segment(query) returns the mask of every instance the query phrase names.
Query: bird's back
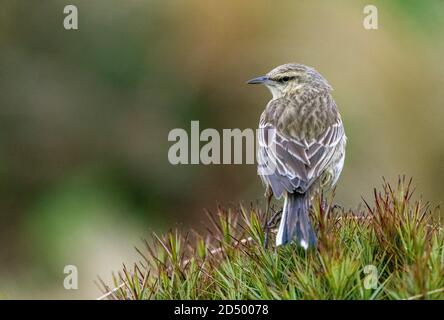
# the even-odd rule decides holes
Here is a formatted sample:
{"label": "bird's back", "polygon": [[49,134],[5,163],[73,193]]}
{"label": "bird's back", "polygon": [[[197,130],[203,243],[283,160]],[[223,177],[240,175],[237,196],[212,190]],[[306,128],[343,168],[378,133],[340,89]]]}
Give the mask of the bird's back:
{"label": "bird's back", "polygon": [[[276,163],[276,173],[263,177],[263,180],[268,181],[278,198],[283,191],[292,192],[297,190],[303,192],[319,180],[321,185],[331,182],[336,181],[340,172],[337,168],[341,163],[341,156],[343,159],[345,144],[345,136],[339,112],[329,90],[314,91],[286,95],[280,98],[271,100],[268,104],[261,117],[260,128],[276,130],[272,143],[265,141],[265,146],[275,145],[276,150],[258,150],[258,156]],[[344,145],[340,141],[344,135]],[[339,164],[332,164],[332,160]]]}
{"label": "bird's back", "polygon": [[304,94],[290,94],[280,98],[271,100],[267,105],[262,115],[263,122],[271,124],[279,133],[286,137],[310,144],[314,140],[320,136],[329,127],[341,121],[340,116],[335,103],[330,93],[326,91],[320,93]]}

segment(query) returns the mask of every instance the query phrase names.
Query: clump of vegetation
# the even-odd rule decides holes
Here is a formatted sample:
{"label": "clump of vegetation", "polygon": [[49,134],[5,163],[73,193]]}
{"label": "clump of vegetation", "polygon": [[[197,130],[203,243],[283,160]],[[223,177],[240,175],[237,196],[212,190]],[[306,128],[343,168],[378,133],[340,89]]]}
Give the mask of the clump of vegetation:
{"label": "clump of vegetation", "polygon": [[143,250],[137,249],[142,259],[130,269],[124,266],[123,270],[114,275],[114,290],[99,279],[99,286],[109,299],[444,299],[444,236],[438,210],[420,199],[412,199],[413,190],[410,181],[400,178],[395,189],[385,182],[381,191],[374,190],[374,199],[370,202],[364,200],[363,209],[356,212],[345,210],[332,205],[332,198],[325,199],[320,195],[310,213],[319,237],[317,248],[306,251],[294,244],[275,248],[264,249],[264,224],[262,211],[254,207],[230,209],[219,208],[216,216],[209,214],[213,228],[205,237],[193,233],[182,235],[177,231],[171,231],[161,237],[154,233],[152,242],[147,242]]}

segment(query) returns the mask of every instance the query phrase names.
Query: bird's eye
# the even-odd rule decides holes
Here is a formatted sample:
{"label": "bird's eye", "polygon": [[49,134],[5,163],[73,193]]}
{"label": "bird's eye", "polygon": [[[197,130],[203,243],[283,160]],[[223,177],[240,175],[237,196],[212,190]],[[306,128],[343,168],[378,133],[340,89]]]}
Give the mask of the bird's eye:
{"label": "bird's eye", "polygon": [[285,76],[280,79],[282,83],[283,82],[287,82],[291,79],[290,78],[289,76]]}

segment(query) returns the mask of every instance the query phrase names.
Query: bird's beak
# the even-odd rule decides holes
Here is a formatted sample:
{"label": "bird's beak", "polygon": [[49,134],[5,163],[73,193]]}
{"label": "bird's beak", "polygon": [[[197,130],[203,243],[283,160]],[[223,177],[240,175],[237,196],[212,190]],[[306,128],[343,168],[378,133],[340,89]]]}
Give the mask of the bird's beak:
{"label": "bird's beak", "polygon": [[262,84],[266,82],[269,78],[266,76],[263,76],[259,77],[252,79],[248,81],[247,80],[247,84]]}

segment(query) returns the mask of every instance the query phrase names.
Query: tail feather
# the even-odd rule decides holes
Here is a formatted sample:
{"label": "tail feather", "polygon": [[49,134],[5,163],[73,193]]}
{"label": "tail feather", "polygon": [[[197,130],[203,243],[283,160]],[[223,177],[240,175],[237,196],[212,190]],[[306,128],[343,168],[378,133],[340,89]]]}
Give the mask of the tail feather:
{"label": "tail feather", "polygon": [[309,200],[308,195],[295,192],[296,193],[286,193],[284,207],[281,221],[276,239],[276,244],[277,246],[289,243],[294,240],[305,249],[316,245],[316,236],[312,228],[309,216]]}

